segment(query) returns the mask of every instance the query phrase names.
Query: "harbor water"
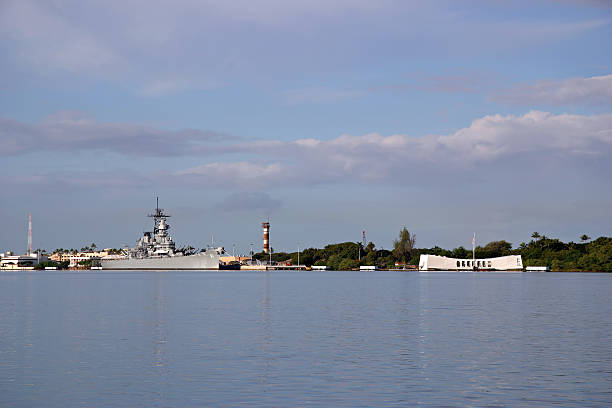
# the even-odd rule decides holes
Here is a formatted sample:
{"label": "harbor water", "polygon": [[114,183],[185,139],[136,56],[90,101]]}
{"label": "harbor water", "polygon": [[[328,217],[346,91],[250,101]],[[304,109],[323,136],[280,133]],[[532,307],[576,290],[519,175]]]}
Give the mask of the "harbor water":
{"label": "harbor water", "polygon": [[293,271],[249,272],[124,272],[102,271],[72,272],[1,272],[0,277],[0,407],[298,407],[381,407],[400,406],[505,407],[562,406],[600,407],[612,405],[612,275],[591,273],[297,272]]}

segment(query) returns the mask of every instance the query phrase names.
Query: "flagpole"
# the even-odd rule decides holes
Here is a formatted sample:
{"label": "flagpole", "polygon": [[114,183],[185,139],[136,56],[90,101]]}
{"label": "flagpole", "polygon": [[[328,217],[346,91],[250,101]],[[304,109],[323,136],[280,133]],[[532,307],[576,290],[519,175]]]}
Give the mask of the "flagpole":
{"label": "flagpole", "polygon": [[473,261],[472,266],[476,265],[475,264],[475,234],[474,232],[473,241],[472,239],[473,253]]}

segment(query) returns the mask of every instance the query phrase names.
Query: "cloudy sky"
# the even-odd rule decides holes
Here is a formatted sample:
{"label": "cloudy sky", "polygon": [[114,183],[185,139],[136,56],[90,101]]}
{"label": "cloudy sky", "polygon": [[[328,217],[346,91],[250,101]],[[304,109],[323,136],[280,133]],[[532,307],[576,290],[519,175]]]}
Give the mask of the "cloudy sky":
{"label": "cloudy sky", "polygon": [[216,243],[240,252],[261,248],[261,222],[271,218],[271,244],[277,251],[344,241],[360,241],[362,229],[378,247],[389,248],[403,225],[416,234],[418,246],[469,247],[474,231],[480,244],[503,238],[517,245],[535,231],[566,240],[612,234],[612,3],[607,0],[420,1],[218,0],[143,1],[6,0],[0,2],[0,213],[0,250],[25,250],[28,212],[34,215],[34,247],[50,249],[95,243],[100,247],[131,245],[151,223],[145,216],[154,206],[156,196],[172,216],[173,235],[179,244],[206,245],[214,234]]}

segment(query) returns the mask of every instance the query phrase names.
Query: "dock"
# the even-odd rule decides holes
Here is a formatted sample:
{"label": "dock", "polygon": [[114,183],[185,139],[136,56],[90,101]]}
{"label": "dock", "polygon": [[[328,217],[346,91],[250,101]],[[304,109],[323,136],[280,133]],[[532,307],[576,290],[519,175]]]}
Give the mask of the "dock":
{"label": "dock", "polygon": [[261,264],[263,265],[241,265],[240,270],[307,270],[307,267],[304,265],[267,265]]}

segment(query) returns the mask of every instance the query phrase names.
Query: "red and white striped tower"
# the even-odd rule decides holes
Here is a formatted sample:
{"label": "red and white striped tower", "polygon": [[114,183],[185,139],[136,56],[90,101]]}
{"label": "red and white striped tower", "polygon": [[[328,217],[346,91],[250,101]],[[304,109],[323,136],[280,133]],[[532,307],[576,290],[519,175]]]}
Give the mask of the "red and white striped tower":
{"label": "red and white striped tower", "polygon": [[268,222],[264,222],[263,224],[262,222],[263,236],[263,252],[266,253],[270,253],[269,231],[270,227],[270,223]]}
{"label": "red and white striped tower", "polygon": [[31,255],[32,251],[32,215],[30,211],[29,215],[28,232],[28,238],[27,255]]}

